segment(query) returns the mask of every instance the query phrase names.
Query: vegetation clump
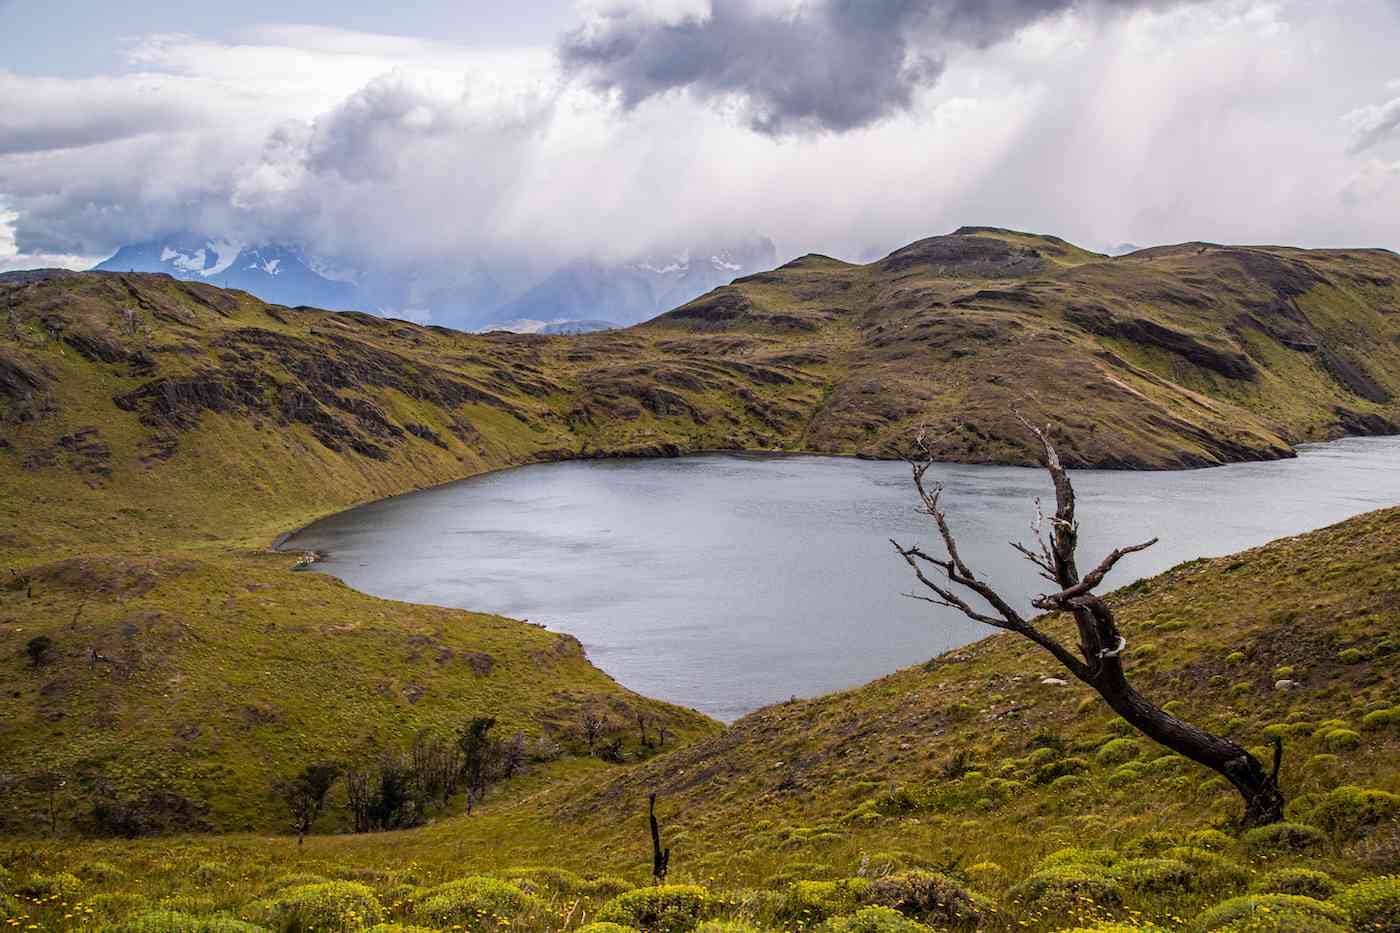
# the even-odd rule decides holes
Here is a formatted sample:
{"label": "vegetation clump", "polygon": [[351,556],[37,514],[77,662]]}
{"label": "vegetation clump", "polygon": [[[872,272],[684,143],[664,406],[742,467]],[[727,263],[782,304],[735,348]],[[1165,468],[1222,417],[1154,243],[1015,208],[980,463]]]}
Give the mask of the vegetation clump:
{"label": "vegetation clump", "polygon": [[459,925],[470,930],[486,930],[509,924],[521,915],[538,906],[538,900],[510,882],[484,876],[474,876],[445,883],[429,889],[415,900],[412,911],[414,919],[439,926]]}
{"label": "vegetation clump", "polygon": [[1347,785],[1333,789],[1312,808],[1307,817],[1308,822],[1339,839],[1353,839],[1376,825],[1400,817],[1400,795],[1380,790]]}
{"label": "vegetation clump", "polygon": [[975,925],[982,917],[982,911],[976,901],[962,885],[945,874],[921,870],[910,870],[879,878],[871,884],[866,897],[873,904],[894,909],[908,917],[933,926]]}
{"label": "vegetation clump", "polygon": [[1300,867],[1293,867],[1274,870],[1258,879],[1251,887],[1254,892],[1299,895],[1321,900],[1327,900],[1335,894],[1338,888],[1337,884],[1326,872]]}
{"label": "vegetation clump", "polygon": [[[169,909],[157,909],[137,913],[117,923],[103,928],[114,933],[266,933],[265,927],[234,918],[221,916],[196,916]],[[361,930],[360,926],[293,926],[281,928],[288,931]]]}
{"label": "vegetation clump", "polygon": [[715,908],[715,899],[706,888],[696,885],[662,885],[634,890],[618,896],[604,905],[597,914],[597,920],[645,930],[651,933],[686,933],[691,930]]}
{"label": "vegetation clump", "polygon": [[875,905],[862,908],[853,914],[831,918],[818,928],[823,933],[926,933],[929,927],[914,921],[898,910],[884,906]]}
{"label": "vegetation clump", "polygon": [[1284,853],[1302,853],[1320,848],[1326,841],[1323,833],[1313,826],[1291,822],[1281,822],[1251,829],[1242,836],[1242,841],[1247,851],[1254,856],[1266,856]]}
{"label": "vegetation clump", "polygon": [[1334,930],[1345,930],[1348,919],[1346,911],[1336,905],[1305,896],[1282,894],[1251,894],[1230,899],[1202,913],[1190,926],[1192,933],[1206,933],[1210,931],[1247,929],[1261,933],[1265,931],[1297,931],[1301,933],[1330,933]]}
{"label": "vegetation clump", "polygon": [[1336,903],[1347,912],[1357,929],[1379,933],[1400,933],[1400,876],[1393,875],[1366,879],[1348,887],[1335,897]]}
{"label": "vegetation clump", "polygon": [[314,930],[335,933],[360,930],[384,920],[384,910],[373,889],[361,883],[345,881],[332,881],[290,887],[261,902],[253,912],[255,919],[285,933]]}
{"label": "vegetation clump", "polygon": [[1027,912],[1042,916],[1091,916],[1102,911],[1111,912],[1123,906],[1123,890],[1120,883],[1101,869],[1096,870],[1086,865],[1064,865],[1038,871],[1010,889],[1009,896]]}
{"label": "vegetation clump", "polygon": [[1179,893],[1193,890],[1197,885],[1196,871],[1189,863],[1168,858],[1141,858],[1122,861],[1112,868],[1111,874],[1129,890],[1136,892],[1157,894],[1166,893]]}

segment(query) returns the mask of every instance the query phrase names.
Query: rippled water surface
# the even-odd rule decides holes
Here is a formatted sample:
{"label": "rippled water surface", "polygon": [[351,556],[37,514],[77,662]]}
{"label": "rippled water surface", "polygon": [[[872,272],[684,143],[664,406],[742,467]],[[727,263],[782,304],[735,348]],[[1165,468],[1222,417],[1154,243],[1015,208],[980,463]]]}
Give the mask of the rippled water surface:
{"label": "rippled water surface", "polygon": [[[537,622],[580,637],[594,662],[630,688],[729,720],[773,701],[854,686],[980,637],[988,632],[950,612],[900,596],[910,590],[909,572],[887,540],[929,540],[928,520],[917,514],[907,465],[834,458],[706,455],[670,460],[578,462],[522,467],[368,505],[321,521],[292,538],[287,546],[326,552],[321,568],[363,591],[396,599],[489,611]],[[1225,554],[1400,502],[1400,439],[1380,437],[1309,446],[1294,460],[1167,473],[1077,471],[1082,564],[1096,563],[1111,546],[1160,537],[1157,547],[1125,559],[1109,582],[1118,586],[1198,556]],[[948,486],[944,501],[967,561],[1021,603],[1046,587],[1006,543],[1028,538],[1035,496],[1053,497],[1044,471],[1023,468],[945,465],[931,472]]]}

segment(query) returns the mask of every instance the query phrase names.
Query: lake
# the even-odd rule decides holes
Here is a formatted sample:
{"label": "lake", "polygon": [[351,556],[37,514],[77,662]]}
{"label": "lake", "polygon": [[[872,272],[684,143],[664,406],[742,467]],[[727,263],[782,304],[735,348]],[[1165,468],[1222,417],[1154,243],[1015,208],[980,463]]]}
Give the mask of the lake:
{"label": "lake", "polygon": [[[826,457],[713,454],[672,459],[583,461],[522,467],[373,503],[320,521],[292,537],[285,546],[327,554],[318,568],[376,596],[521,617],[579,637],[595,664],[632,689],[728,720],[775,701],[851,687],[992,633],[953,612],[903,597],[914,581],[887,539],[933,544],[931,520],[919,514],[907,464]],[[1155,548],[1126,558],[1110,577],[1105,591],[1196,557],[1222,555],[1400,502],[1400,438],[1354,438],[1303,447],[1297,459],[1171,472],[1074,471],[1081,533],[1080,566],[1092,567],[1114,546],[1160,537]],[[948,487],[943,502],[968,564],[1029,612],[1028,597],[1048,587],[1007,542],[1029,540],[1035,496],[1054,502],[1047,474],[1038,469],[947,464],[929,472]]]}

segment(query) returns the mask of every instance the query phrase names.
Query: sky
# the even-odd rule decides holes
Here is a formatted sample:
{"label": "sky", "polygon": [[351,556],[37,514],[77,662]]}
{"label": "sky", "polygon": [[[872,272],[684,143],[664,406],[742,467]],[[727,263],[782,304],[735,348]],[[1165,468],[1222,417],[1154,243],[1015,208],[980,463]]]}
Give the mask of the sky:
{"label": "sky", "polygon": [[1400,247],[1400,0],[528,0],[397,5],[289,0],[190,5],[154,0],[126,9],[93,0],[0,0],[0,269],[89,265],[126,244],[186,231],[244,242],[290,243],[345,269],[404,269],[618,257],[710,237],[769,235],[785,258],[815,251],[860,261],[962,225],[996,225],[1059,235],[1090,248],[1197,241]]}

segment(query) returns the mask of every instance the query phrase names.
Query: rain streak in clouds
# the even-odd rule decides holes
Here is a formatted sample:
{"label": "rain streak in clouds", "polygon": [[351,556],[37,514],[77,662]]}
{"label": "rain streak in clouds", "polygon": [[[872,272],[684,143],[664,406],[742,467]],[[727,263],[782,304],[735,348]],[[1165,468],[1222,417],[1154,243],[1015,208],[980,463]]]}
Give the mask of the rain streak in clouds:
{"label": "rain streak in clouds", "polygon": [[259,28],[236,37],[146,36],[130,43],[123,74],[59,77],[0,72],[0,268],[90,261],[125,243],[188,229],[240,240],[290,242],[353,268],[484,264],[494,269],[586,256],[622,256],[696,236],[766,233],[787,256],[815,250],[858,260],[967,222],[1054,231],[1091,247],[1197,239],[1400,246],[1400,5],[1388,0],[1328,3],[1197,0],[1193,2],[898,0],[599,0],[560,20],[554,47],[484,48],[443,40],[350,32],[331,25]]}

